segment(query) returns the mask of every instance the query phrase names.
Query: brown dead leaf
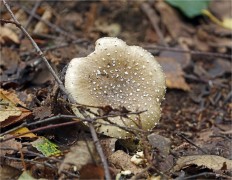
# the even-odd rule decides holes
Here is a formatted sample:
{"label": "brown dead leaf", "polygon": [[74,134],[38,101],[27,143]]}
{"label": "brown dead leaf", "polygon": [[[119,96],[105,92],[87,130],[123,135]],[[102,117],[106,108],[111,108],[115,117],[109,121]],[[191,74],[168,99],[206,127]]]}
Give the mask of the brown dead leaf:
{"label": "brown dead leaf", "polygon": [[94,179],[104,180],[104,169],[100,166],[98,166],[94,164],[89,164],[85,165],[81,168],[80,173],[80,179],[91,179],[89,180]]}
{"label": "brown dead leaf", "polygon": [[133,174],[137,174],[143,171],[143,169],[137,166],[131,162],[131,156],[125,153],[124,151],[119,150],[117,151],[110,156],[108,158],[110,164],[114,165],[117,169],[124,170],[130,170]]}
{"label": "brown dead leaf", "polygon": [[207,71],[203,66],[203,63],[201,62],[196,62],[194,65],[194,70],[193,68],[194,75],[195,73],[198,77],[202,78],[205,77],[203,78],[208,78],[209,76],[208,72]]}
{"label": "brown dead leaf", "polygon": [[231,48],[231,38],[224,38],[218,37],[211,33],[210,33],[206,27],[201,27],[197,29],[196,37],[195,35],[194,40],[194,44],[197,45],[196,48],[201,51],[215,51],[215,49],[216,47],[218,51],[222,53],[225,53],[227,49],[227,48]]}
{"label": "brown dead leaf", "polygon": [[25,104],[19,100],[19,99],[15,93],[8,91],[6,91],[2,89],[0,89],[0,94],[2,94],[4,96],[10,101],[14,104],[22,104],[20,105],[25,106]]}
{"label": "brown dead leaf", "polygon": [[42,107],[37,107],[33,109],[33,115],[34,115],[36,119],[40,119],[40,120],[45,118],[50,117],[54,114],[52,114],[51,106],[40,106]]}
{"label": "brown dead leaf", "polygon": [[[3,142],[0,143],[0,147],[3,148],[13,148],[11,149],[13,150],[9,149],[4,150],[6,149],[1,149],[0,151],[0,155],[3,156],[7,154],[9,155],[15,153],[15,150],[12,149],[18,149],[18,150],[22,148],[22,144],[14,139],[10,139],[10,140]],[[12,135],[5,135],[4,138],[8,138],[12,137]]]}
{"label": "brown dead leaf", "polygon": [[231,1],[223,1],[223,3],[221,3],[218,1],[212,1],[209,6],[210,10],[211,11],[212,11],[214,15],[218,17],[220,19],[222,19],[226,17],[229,18],[231,17]]}
{"label": "brown dead leaf", "polygon": [[1,89],[0,90],[0,98],[1,102],[0,107],[0,122],[2,122],[9,118],[9,117],[16,116],[20,116],[22,113],[18,107],[16,107],[17,102],[15,101],[19,101],[18,99],[16,100],[16,95],[12,93],[10,93]]}
{"label": "brown dead leaf", "polygon": [[[65,155],[65,158],[60,166],[59,171],[60,172],[63,170],[68,169],[70,168],[70,164],[73,164],[76,168],[78,172],[84,165],[91,164],[96,162],[100,162],[100,160],[99,156],[96,151],[94,143],[91,141],[79,141],[75,146],[71,147],[71,148],[70,152]],[[94,160],[92,159],[93,157],[94,159]],[[90,151],[92,152],[89,152]]]}
{"label": "brown dead leaf", "polygon": [[52,12],[50,8],[51,7],[46,7],[44,12],[41,18],[42,21],[39,21],[36,25],[34,29],[33,33],[38,34],[47,34],[49,32],[49,28],[48,27],[43,21],[44,19],[44,21],[48,21],[48,23],[51,19],[52,17]]}
{"label": "brown dead leaf", "polygon": [[198,137],[199,135],[198,140],[198,144],[200,144],[199,141],[207,142],[212,139],[209,137],[213,135],[213,130],[212,129],[208,129],[206,130],[205,130],[201,132],[198,133]]}
{"label": "brown dead leaf", "polygon": [[225,74],[226,73],[231,73],[232,65],[230,61],[227,61],[222,59],[218,59],[213,62],[213,67],[209,70],[208,74],[213,78],[221,76]]}
{"label": "brown dead leaf", "polygon": [[61,19],[61,23],[64,27],[68,27],[65,29],[72,31],[74,30],[74,27],[78,29],[82,29],[81,28],[84,22],[83,18],[83,14],[76,12],[69,12],[68,14],[64,14],[63,18]]}
{"label": "brown dead leaf", "polygon": [[[16,10],[14,14],[16,19],[19,21],[22,26],[25,26],[27,22],[28,18],[26,17],[28,17],[26,13],[23,9],[20,8]],[[9,24],[5,24],[5,28],[6,27],[10,29],[18,35],[22,32],[21,31],[17,26],[14,25],[16,24],[7,23]],[[13,20],[12,17],[11,20]]]}
{"label": "brown dead leaf", "polygon": [[168,88],[181,89],[187,91],[191,90],[190,89],[189,85],[186,82],[183,76],[184,76],[184,72],[181,67],[180,65],[175,59],[171,58],[166,58],[158,57],[156,58],[160,65],[161,65],[166,76],[166,84]]}
{"label": "brown dead leaf", "polygon": [[156,32],[154,31],[152,27],[148,27],[146,30],[144,40],[145,38],[145,42],[154,43],[158,43],[159,41],[159,37],[158,37]]}
{"label": "brown dead leaf", "polygon": [[155,7],[159,12],[161,16],[161,20],[166,27],[168,31],[172,38],[176,39],[180,36],[184,36],[182,35],[187,32],[184,30],[191,31],[195,30],[182,21],[181,20],[176,10],[171,7],[166,3],[162,1],[156,1],[155,6]]}
{"label": "brown dead leaf", "polygon": [[12,43],[19,44],[19,38],[17,34],[13,31],[7,27],[3,26],[0,26],[0,44],[8,44]]}
{"label": "brown dead leaf", "polygon": [[158,1],[155,5],[156,8],[159,12],[161,16],[161,20],[166,27],[169,33],[172,37],[172,38],[176,39],[181,33],[182,24],[177,14],[174,9],[169,6],[164,2],[162,1]]}
{"label": "brown dead leaf", "polygon": [[10,117],[4,121],[2,122],[1,123],[1,127],[5,127],[18,122],[21,121],[22,121],[27,118],[31,117],[32,114],[30,110],[20,107],[17,108],[21,111],[22,114],[19,116],[14,117],[16,116],[14,116]]}
{"label": "brown dead leaf", "polygon": [[[36,70],[32,73],[34,73],[33,76],[33,77],[30,82],[33,84],[38,85],[45,84],[45,83],[53,80],[53,77],[44,63],[41,63],[36,66]],[[52,68],[56,71],[56,69],[55,65],[51,63]]]}
{"label": "brown dead leaf", "polygon": [[28,110],[24,108],[20,107],[16,107],[17,104],[24,106],[24,103],[19,100],[16,95],[12,92],[5,91],[2,89],[0,89],[0,101],[1,99],[0,106],[0,119],[1,127],[5,127],[16,122],[21,121],[27,117],[31,115],[31,112]]}
{"label": "brown dead leaf", "polygon": [[[207,168],[211,169],[215,171],[223,170],[232,170],[232,160],[226,159],[224,157],[213,155],[195,155],[191,156],[188,156],[182,157],[178,159],[176,164],[178,164],[174,167],[174,171],[178,171],[182,169],[184,167],[191,165],[203,166]],[[226,165],[226,169],[225,168]]]}
{"label": "brown dead leaf", "polygon": [[7,165],[1,165],[0,168],[0,176],[2,180],[13,179],[18,179],[16,178],[20,175],[21,171],[17,169]]}
{"label": "brown dead leaf", "polygon": [[157,134],[153,133],[147,136],[147,137],[150,144],[151,144],[153,148],[157,148],[164,157],[165,157],[169,154],[171,142],[170,139],[167,138]]}
{"label": "brown dead leaf", "polygon": [[[189,66],[191,62],[191,55],[188,53],[178,52],[170,51],[166,50],[165,52],[165,50],[160,52],[159,57],[168,58],[172,58],[176,60],[176,62],[178,62],[182,68],[185,68]],[[185,45],[179,45],[174,47],[177,49],[184,50],[188,50],[187,46]]]}
{"label": "brown dead leaf", "polygon": [[[19,56],[18,52],[10,48],[4,47],[1,48],[1,53],[0,68],[2,72],[5,72],[2,74],[12,74],[16,73],[17,69],[18,68],[20,59]],[[1,33],[0,35],[1,37]],[[1,80],[2,82],[2,79]]]}

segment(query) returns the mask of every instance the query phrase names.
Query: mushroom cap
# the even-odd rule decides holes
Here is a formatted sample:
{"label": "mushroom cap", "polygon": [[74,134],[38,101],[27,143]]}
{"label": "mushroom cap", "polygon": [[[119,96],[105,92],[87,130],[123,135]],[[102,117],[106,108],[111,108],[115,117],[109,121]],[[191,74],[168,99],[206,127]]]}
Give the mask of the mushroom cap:
{"label": "mushroom cap", "polygon": [[[132,112],[141,111],[147,111],[140,115],[141,126],[143,130],[150,130],[156,125],[160,118],[161,114],[160,105],[166,90],[164,74],[161,67],[155,59],[149,52],[138,46],[129,46],[123,41],[117,38],[107,37],[97,39],[96,44],[95,51],[86,57],[72,59],[67,69],[65,80],[65,86],[68,91],[78,103],[89,106],[105,106],[110,105],[112,108],[117,109],[123,107]],[[96,127],[97,132],[113,137],[120,138],[127,138],[131,136],[131,134],[117,127],[97,124]],[[107,118],[111,121],[121,126],[138,128],[133,121],[138,122],[138,115],[128,115],[129,118],[117,117]],[[73,108],[75,114],[81,115],[77,109]],[[93,111],[97,113],[97,109],[93,108],[89,108]],[[98,122],[108,123],[101,119]]]}

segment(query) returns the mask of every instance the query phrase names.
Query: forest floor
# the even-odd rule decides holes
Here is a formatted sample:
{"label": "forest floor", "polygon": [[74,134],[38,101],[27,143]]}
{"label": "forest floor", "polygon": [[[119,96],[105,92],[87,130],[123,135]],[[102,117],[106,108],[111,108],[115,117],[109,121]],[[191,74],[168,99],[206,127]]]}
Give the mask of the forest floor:
{"label": "forest floor", "polygon": [[[96,40],[102,37],[111,36],[121,38],[129,45],[137,45],[143,47],[153,54],[161,65],[166,76],[167,90],[162,106],[162,114],[160,122],[150,133],[149,137],[137,138],[130,141],[117,139],[99,135],[99,139],[109,166],[108,168],[113,179],[185,179],[232,179],[232,160],[231,141],[232,135],[231,122],[232,118],[231,63],[231,31],[211,21],[209,17],[201,15],[191,19],[184,16],[182,12],[162,1],[154,1],[79,1],[7,1],[16,18],[25,28],[41,49],[60,79],[64,82],[65,67],[73,58],[85,56],[93,52]],[[14,24],[2,20],[11,20],[10,14],[1,1],[1,25],[0,36],[1,50],[0,65],[1,87],[0,92],[1,152],[1,179],[27,179],[31,178],[60,179],[104,179],[104,168],[96,150],[88,128],[81,123],[69,124],[74,121],[67,116],[73,115],[66,96],[59,89],[55,80],[24,33]],[[219,4],[216,0],[211,2],[209,8],[219,20],[231,14],[231,1],[225,1]],[[139,151],[143,151],[145,157],[137,158],[141,160],[139,165],[134,164],[130,159]],[[59,115],[65,115],[62,119]]]}

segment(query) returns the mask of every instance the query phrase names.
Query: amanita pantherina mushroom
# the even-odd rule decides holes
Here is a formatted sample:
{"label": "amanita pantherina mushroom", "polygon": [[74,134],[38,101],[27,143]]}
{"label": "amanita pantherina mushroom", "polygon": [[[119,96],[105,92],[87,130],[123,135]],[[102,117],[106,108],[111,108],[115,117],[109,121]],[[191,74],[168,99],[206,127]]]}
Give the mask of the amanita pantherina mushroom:
{"label": "amanita pantherina mushroom", "polygon": [[[78,103],[89,106],[110,106],[115,109],[119,109],[120,107],[124,107],[128,110],[133,112],[140,111],[147,111],[140,115],[141,124],[143,130],[150,130],[156,125],[160,118],[161,114],[160,105],[165,93],[165,78],[160,65],[159,65],[155,59],[149,52],[138,46],[129,46],[123,41],[117,38],[107,37],[97,39],[96,44],[95,51],[86,57],[72,59],[68,67],[65,78],[65,86],[69,92]],[[114,126],[102,125],[98,124],[96,127],[97,132],[113,137],[120,138],[127,138],[131,136],[128,132]],[[133,127],[138,128],[133,121],[138,122],[138,115],[128,115],[129,118],[119,117],[112,117],[107,119],[121,126]],[[81,115],[77,109],[73,108],[75,114]],[[96,108],[89,108],[93,111],[97,113]],[[97,121],[107,123],[105,120],[99,120]]]}

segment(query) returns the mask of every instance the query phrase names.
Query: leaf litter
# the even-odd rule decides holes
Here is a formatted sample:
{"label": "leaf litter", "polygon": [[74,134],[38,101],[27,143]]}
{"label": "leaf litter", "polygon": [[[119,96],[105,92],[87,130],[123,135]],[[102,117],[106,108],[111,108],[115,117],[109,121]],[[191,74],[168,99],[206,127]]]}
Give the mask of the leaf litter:
{"label": "leaf litter", "polygon": [[[231,71],[231,60],[224,58],[216,58],[207,54],[209,52],[230,54],[231,48],[231,32],[216,24],[206,16],[200,16],[187,20],[183,15],[192,16],[194,12],[182,13],[165,2],[149,2],[152,11],[156,12],[157,25],[169,47],[173,47],[179,51],[173,51],[169,49],[163,50],[148,48],[160,60],[167,77],[168,89],[165,100],[162,105],[163,113],[161,121],[149,136],[158,141],[140,140],[139,144],[130,148],[127,143],[122,143],[114,139],[108,141],[106,137],[99,137],[103,142],[105,154],[108,159],[112,173],[112,177],[125,177],[128,172],[133,172],[128,177],[134,176],[159,178],[163,177],[176,178],[181,177],[188,178],[191,171],[195,174],[199,173],[198,168],[207,173],[209,171],[221,176],[226,175],[231,170],[230,149],[231,132],[229,128],[231,124],[231,83],[230,79]],[[24,26],[30,15],[32,18],[27,29],[41,48],[48,49],[45,54],[52,63],[59,73],[72,57],[83,56],[92,51],[95,40],[100,37],[108,35],[117,36],[123,39],[129,44],[141,45],[152,44],[159,45],[160,37],[144,14],[141,10],[142,1],[138,3],[104,2],[69,2],[65,3],[57,1],[57,3],[43,2],[35,12],[40,18],[34,18],[32,11],[35,2],[26,5],[22,2],[15,2],[14,12]],[[2,24],[1,29],[7,29],[7,33],[0,36],[2,57],[0,63],[1,85],[5,92],[15,92],[8,97],[4,94],[4,101],[9,104],[13,111],[20,110],[21,115],[12,114],[8,117],[3,118],[3,122],[7,122],[9,117],[11,123],[4,125],[3,132],[15,127],[23,121],[27,123],[42,121],[57,115],[58,113],[71,114],[70,110],[64,96],[58,92],[54,90],[54,82],[48,71],[43,64],[37,63],[40,62],[26,38],[21,38],[21,33],[13,24]],[[78,124],[76,126],[39,131],[34,135],[46,139],[56,145],[55,152],[59,149],[61,153],[53,158],[60,161],[56,163],[45,158],[39,158],[38,154],[33,156],[24,153],[25,163],[34,178],[58,178],[73,179],[77,176],[84,179],[89,178],[90,172],[95,171],[91,179],[103,179],[103,169],[96,155],[96,150],[90,148],[95,158],[92,158],[83,138],[83,131],[89,130]],[[2,142],[2,147],[18,148],[13,145],[19,145],[23,150],[35,152],[42,156],[48,155],[46,151],[37,151],[30,144],[36,137],[30,133],[30,129],[45,126],[48,124],[34,125],[27,129],[23,128],[17,129],[13,134],[28,132],[28,136],[10,140],[8,145]],[[228,14],[228,5],[224,3],[218,3],[212,0],[210,9],[217,18],[223,20],[232,18]],[[149,163],[155,169],[137,166],[130,162],[131,157],[139,150],[144,150],[145,156]],[[16,167],[23,172],[22,159],[20,161],[5,159],[4,164],[12,167]],[[3,151],[5,156],[11,155],[15,159],[20,154],[13,150]],[[84,40],[73,44],[69,39],[69,34]],[[47,11],[45,7],[52,8],[52,17],[42,17]],[[23,107],[29,107],[33,112],[32,116],[21,116],[25,111],[31,114],[32,113]],[[6,10],[1,12],[3,19],[10,19]],[[7,99],[19,94],[20,101]],[[206,52],[206,54],[189,53],[189,50]],[[179,131],[183,132],[184,139],[176,135]],[[64,42],[71,45],[67,47],[58,46]],[[36,26],[40,26],[39,30],[33,35]],[[54,168],[49,168],[44,164],[45,160],[49,166],[53,165]],[[201,149],[206,150],[209,154],[202,154]],[[151,152],[153,156],[153,162],[149,159]],[[16,106],[16,102],[24,106],[20,107]],[[83,163],[81,164],[78,158],[83,158]],[[43,165],[36,164],[32,161],[43,163]],[[201,9],[195,9],[199,15]],[[95,145],[88,141],[91,147]],[[214,164],[215,159],[219,164]],[[145,173],[140,173],[145,169]],[[61,121],[52,121],[57,123]]]}

